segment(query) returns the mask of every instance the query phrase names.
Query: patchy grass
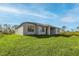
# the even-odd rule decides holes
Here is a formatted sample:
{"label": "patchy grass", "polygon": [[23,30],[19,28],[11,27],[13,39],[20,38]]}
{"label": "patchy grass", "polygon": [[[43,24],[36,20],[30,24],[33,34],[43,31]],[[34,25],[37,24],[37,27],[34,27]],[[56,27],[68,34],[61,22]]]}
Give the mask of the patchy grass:
{"label": "patchy grass", "polygon": [[66,37],[62,36],[27,36],[13,35],[0,35],[0,55],[3,56],[77,56],[78,55],[79,57],[79,37],[77,36]]}

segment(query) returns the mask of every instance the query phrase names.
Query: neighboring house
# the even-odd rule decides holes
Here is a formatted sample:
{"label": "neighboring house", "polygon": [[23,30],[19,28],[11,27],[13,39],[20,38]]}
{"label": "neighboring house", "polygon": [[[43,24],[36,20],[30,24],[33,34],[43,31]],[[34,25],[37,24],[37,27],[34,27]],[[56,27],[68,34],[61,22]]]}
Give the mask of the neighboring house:
{"label": "neighboring house", "polygon": [[60,28],[48,25],[41,24],[32,22],[25,22],[23,23],[17,27],[15,32],[16,34],[25,35],[50,35],[59,34],[60,32]]}

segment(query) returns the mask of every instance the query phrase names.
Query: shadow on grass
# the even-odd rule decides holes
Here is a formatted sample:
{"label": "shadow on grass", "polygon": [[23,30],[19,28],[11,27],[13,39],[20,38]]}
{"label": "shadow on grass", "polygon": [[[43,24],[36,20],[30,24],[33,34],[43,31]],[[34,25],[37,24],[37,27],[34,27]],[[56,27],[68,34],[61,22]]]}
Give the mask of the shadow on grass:
{"label": "shadow on grass", "polygon": [[71,37],[73,35],[64,35],[59,34],[55,35],[27,35],[30,36],[38,38],[45,38],[56,37],[61,37],[59,36],[66,37]]}

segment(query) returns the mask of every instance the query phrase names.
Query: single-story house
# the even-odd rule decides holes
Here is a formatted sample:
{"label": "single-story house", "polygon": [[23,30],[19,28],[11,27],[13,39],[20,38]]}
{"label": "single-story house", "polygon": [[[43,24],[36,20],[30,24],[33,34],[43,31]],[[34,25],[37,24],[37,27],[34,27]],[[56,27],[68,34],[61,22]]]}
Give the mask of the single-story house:
{"label": "single-story house", "polygon": [[16,28],[15,34],[16,32],[16,34],[25,35],[48,35],[59,34],[60,32],[60,28],[53,26],[43,24],[31,22],[25,22],[21,24]]}

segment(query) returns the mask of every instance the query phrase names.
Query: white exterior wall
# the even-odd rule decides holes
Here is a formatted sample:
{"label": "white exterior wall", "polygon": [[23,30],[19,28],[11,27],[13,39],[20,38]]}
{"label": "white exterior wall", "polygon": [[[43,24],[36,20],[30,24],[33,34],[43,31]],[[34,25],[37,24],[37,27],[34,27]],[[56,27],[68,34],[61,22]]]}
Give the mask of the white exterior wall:
{"label": "white exterior wall", "polygon": [[[47,35],[51,35],[51,31],[49,30],[51,30],[49,25],[49,27],[47,27],[47,32],[46,31],[46,27],[43,26],[37,25],[27,23],[25,24],[24,24],[20,27],[17,29],[16,30],[16,34],[25,35],[35,34],[36,35],[46,35],[46,32],[47,34]],[[33,26],[34,28],[34,32],[28,32],[28,26]],[[59,33],[58,28],[54,29],[56,30],[52,30],[52,34],[59,34],[60,32]],[[42,32],[42,27],[44,28],[44,32]]]}
{"label": "white exterior wall", "polygon": [[50,35],[50,27],[48,27],[47,32],[48,35]]}
{"label": "white exterior wall", "polygon": [[[30,24],[25,24],[24,27],[24,34],[32,34],[41,35],[45,35],[46,33],[46,27],[44,27],[44,32],[42,32],[42,26],[38,25]],[[28,26],[31,26],[29,25],[34,26],[34,32],[28,32]]]}
{"label": "white exterior wall", "polygon": [[46,27],[44,27],[44,32],[42,32],[42,26],[38,26],[38,35],[45,35],[46,33]]}
{"label": "white exterior wall", "polygon": [[23,26],[19,27],[17,30],[16,28],[15,34],[23,35]]}
{"label": "white exterior wall", "polygon": [[[33,24],[25,24],[24,27],[24,34],[26,35],[33,34],[37,33],[35,31],[35,25]],[[28,32],[28,26],[33,26],[34,28],[34,32]]]}

